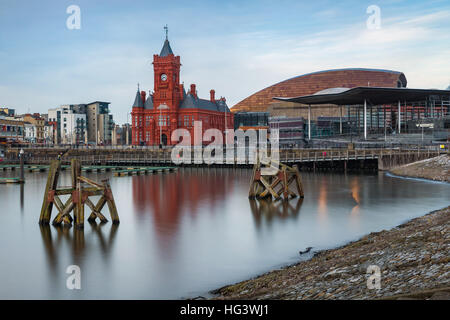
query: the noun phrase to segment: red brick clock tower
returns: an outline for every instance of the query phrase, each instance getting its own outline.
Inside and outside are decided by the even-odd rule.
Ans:
[[[160,55],[155,54],[153,57],[154,83],[153,104],[156,122],[158,127],[161,126],[160,132],[155,132],[153,141],[162,140],[163,144],[170,143],[171,132],[177,127],[177,116],[178,108],[183,97],[182,88],[180,84],[180,69],[181,65],[179,56],[174,55],[170,46],[167,35],[167,27],[166,30],[166,38],[162,49]]]
[[[201,121],[203,132],[209,128],[214,128],[222,131],[233,128],[233,116],[227,106],[224,98],[216,99],[214,90],[210,90],[210,100],[202,99],[198,97],[195,83],[190,85],[190,89],[187,93],[180,81],[180,56],[175,56],[170,46],[167,34],[168,30],[166,25],[166,38],[162,49],[159,55],[153,55],[154,89],[146,98],[146,91],[137,91],[132,108],[132,145],[175,145],[177,141],[171,141],[171,133],[178,128],[185,128],[193,137],[194,121]]]

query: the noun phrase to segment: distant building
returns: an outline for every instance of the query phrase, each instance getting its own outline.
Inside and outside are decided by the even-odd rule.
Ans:
[[[53,127],[54,141],[55,144],[74,144],[85,143],[86,138],[86,107],[83,103],[78,105],[63,105],[59,108],[49,109],[48,116],[48,124]]]
[[[46,124],[44,127],[44,139],[43,143],[47,145],[52,144],[54,144],[54,135],[53,126],[47,123]]]
[[[35,125],[27,122],[25,122],[24,125],[24,141],[28,143],[33,143],[33,144],[37,142],[37,129]]]
[[[0,107],[0,115],[2,115],[10,117],[14,117],[15,115],[15,109],[8,108],[4,107]]]
[[[297,76],[272,85],[253,94],[238,103],[232,107],[232,112],[247,111],[266,111],[270,112],[272,116],[277,116],[286,115],[280,113],[290,112],[293,108],[294,104],[272,100],[275,97],[293,97],[309,95],[331,88],[351,88],[361,86],[396,87],[407,87],[407,80],[405,76],[402,72],[378,69],[356,68],[348,68],[346,69],[340,69],[320,71]],[[323,110],[317,112],[319,116],[339,116],[335,108],[328,106],[324,106]],[[301,116],[306,118],[307,115],[298,113],[296,117]],[[312,115],[314,120],[316,115]]]
[[[9,120],[0,118],[0,141],[5,142],[23,142],[24,138],[24,127],[25,123],[23,121],[13,120]]]
[[[113,116],[109,114],[109,102],[104,102],[96,101],[86,105],[87,126],[88,142],[99,144],[106,144],[108,145],[112,143],[112,132],[114,125]]]
[[[234,129],[237,130],[240,128],[243,129],[252,127],[253,128],[259,128],[263,127],[268,128],[269,122],[269,112],[238,112],[234,114]]]
[[[62,122],[63,126],[62,131],[63,135],[62,136],[62,144],[72,144],[77,145],[86,143],[86,115],[77,113],[68,113],[62,115]]]
[[[34,127],[34,138],[33,143],[42,143],[44,140],[44,132],[45,120],[39,113],[36,113],[32,114],[27,114],[20,116],[19,117],[25,122],[33,125]]]
[[[118,125],[115,125],[113,130],[112,137],[112,145],[120,146],[129,145],[131,141],[132,129],[130,124],[123,124],[122,126]]]
[[[344,136],[363,135],[366,139],[369,134],[375,135],[396,133],[420,133],[418,125],[424,119],[447,119],[450,115],[450,94],[444,90],[435,90],[419,89],[414,93],[410,93],[415,90],[407,88],[407,78],[402,72],[382,69],[349,68],[320,71],[294,77],[272,85],[253,94],[233,106],[232,111],[236,114],[246,111],[264,111],[269,113],[272,118],[306,118],[304,129],[311,138],[340,135]],[[371,96],[367,98],[366,112],[364,109],[364,98],[360,101],[349,103],[348,97],[357,90],[371,92]],[[398,101],[388,100],[394,96],[399,97]],[[445,135],[444,127],[439,135]],[[297,132],[297,137],[304,133]],[[346,100],[338,100],[345,96]]]
[[[89,143],[98,144],[111,144],[112,140],[113,116],[109,114],[109,102],[104,102],[97,101],[87,104],[63,105],[59,108],[49,109],[48,116],[48,123],[53,127],[54,143],[75,144],[85,144]]]
[[[281,117],[270,117],[269,122],[270,130],[278,130],[279,134],[279,143],[278,141],[280,147],[303,147],[305,135],[304,136],[305,127],[305,123],[304,118],[300,117],[287,117],[283,116]]]

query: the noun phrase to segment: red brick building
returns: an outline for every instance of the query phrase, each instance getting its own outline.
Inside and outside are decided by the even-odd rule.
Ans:
[[[210,90],[210,100],[202,99],[197,96],[196,84],[191,84],[188,93],[180,82],[180,56],[175,56],[171,48],[166,33],[166,39],[160,54],[153,56],[154,82],[154,91],[147,96],[145,91],[137,92],[132,108],[132,145],[174,145],[179,141],[171,141],[171,135],[174,129],[183,128],[189,131],[191,135],[191,145],[194,141],[194,121],[202,121],[202,134],[209,128],[219,129],[223,134],[225,129],[233,129],[233,116],[228,107],[225,98],[216,99],[214,90]]]

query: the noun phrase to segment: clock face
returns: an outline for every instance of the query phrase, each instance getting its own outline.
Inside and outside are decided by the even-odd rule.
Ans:
[[[167,75],[166,74],[162,74],[161,76],[161,80],[164,81],[168,80],[167,79]]]

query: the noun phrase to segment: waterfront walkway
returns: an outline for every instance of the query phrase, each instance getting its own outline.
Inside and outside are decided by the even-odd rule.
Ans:
[[[417,147],[405,149],[356,149],[352,150],[346,149],[285,149],[279,151],[279,158],[281,162],[288,164],[298,164],[302,168],[317,168],[342,169],[346,170],[348,166],[361,168],[370,167],[382,170],[388,170],[393,167],[437,156],[447,152],[443,150]],[[170,149],[117,149],[113,148],[89,149],[65,149],[51,148],[47,149],[25,149],[27,155],[26,164],[47,165],[61,154],[63,163],[67,164],[72,159],[79,159],[84,166],[163,166],[174,165]],[[255,151],[246,151],[246,157],[240,157],[236,151],[234,158],[228,159],[224,156],[224,163],[214,163],[211,165],[244,166],[253,166],[253,161],[249,159],[248,154],[255,154]],[[6,153],[5,162],[13,164],[18,162],[18,149],[11,149]],[[202,160],[196,162],[193,151],[190,158],[194,166],[206,165]]]

